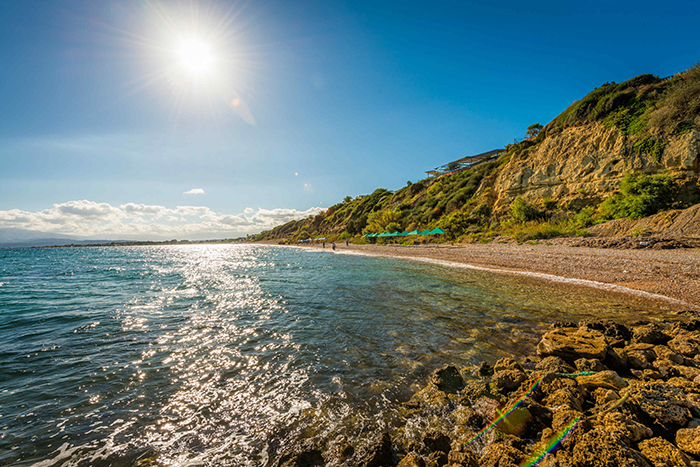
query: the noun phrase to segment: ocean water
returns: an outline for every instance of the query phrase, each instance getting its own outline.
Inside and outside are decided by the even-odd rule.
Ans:
[[[180,246],[31,249],[0,249],[0,464],[48,466],[133,465],[146,458],[164,465],[265,465],[277,451],[309,436],[327,442],[342,436],[351,441],[396,423],[397,404],[408,399],[434,369],[448,362],[463,367],[505,356],[532,352],[540,333],[553,321],[600,316],[625,321],[661,318],[680,306],[608,292],[480,271],[318,250],[270,246],[194,245]]]

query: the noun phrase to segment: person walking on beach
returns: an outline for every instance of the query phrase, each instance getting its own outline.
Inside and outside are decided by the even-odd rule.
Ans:
[[[349,241],[350,240],[346,239],[346,247],[350,246],[349,245]]]
[[[332,250],[335,251],[336,247],[334,241],[332,244]]]
[[[325,242],[322,242],[322,248],[325,248]]]

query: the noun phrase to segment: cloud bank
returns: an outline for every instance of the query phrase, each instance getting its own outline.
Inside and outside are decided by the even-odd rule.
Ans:
[[[243,236],[269,229],[280,224],[318,214],[325,209],[315,207],[302,211],[294,209],[259,209],[246,208],[243,213],[235,214],[218,213],[204,206],[180,206],[169,208],[164,206],[129,203],[118,206],[85,200],[54,204],[52,208],[36,212],[31,212],[14,209],[0,212],[0,228],[17,228],[37,231],[103,239],[138,239],[146,240],[170,238],[187,239],[224,238]]]
[[[183,192],[183,194],[192,195],[206,194],[205,193],[205,191],[203,189],[199,188],[193,188],[193,189]]]

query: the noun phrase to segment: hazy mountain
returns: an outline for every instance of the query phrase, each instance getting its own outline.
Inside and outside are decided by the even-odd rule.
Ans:
[[[20,247],[43,246],[54,246],[74,244],[79,245],[84,244],[111,243],[111,240],[97,240],[84,237],[71,236],[54,233],[50,233],[14,228],[7,228],[5,229],[0,229],[0,247]]]

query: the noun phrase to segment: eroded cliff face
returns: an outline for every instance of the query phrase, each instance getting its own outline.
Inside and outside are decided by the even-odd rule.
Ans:
[[[650,156],[633,154],[627,147],[625,136],[614,128],[608,129],[597,123],[584,126],[567,128],[557,135],[551,136],[525,154],[512,158],[500,171],[494,183],[496,197],[495,212],[503,212],[508,209],[516,196],[520,196],[529,201],[536,201],[549,197],[560,202],[565,202],[575,208],[598,202],[618,190],[621,177],[628,171],[643,172],[651,174],[663,171],[678,179],[681,186],[681,198],[691,199],[698,196],[698,181],[700,177],[700,130],[673,137],[666,146],[658,163]]]

